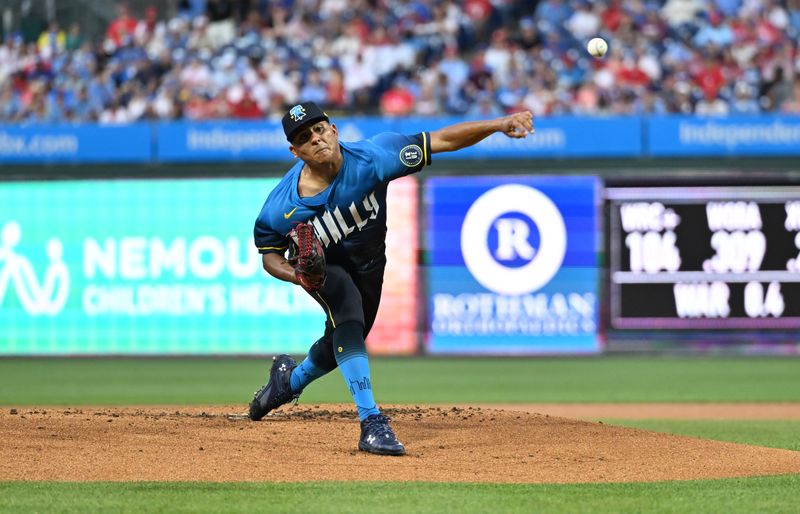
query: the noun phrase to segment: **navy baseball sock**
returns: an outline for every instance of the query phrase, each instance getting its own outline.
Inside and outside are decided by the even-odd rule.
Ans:
[[[291,389],[293,393],[299,393],[309,384],[313,381],[327,374],[329,370],[326,370],[319,367],[312,361],[310,356],[307,356],[292,372],[290,380]]]
[[[346,322],[336,327],[333,333],[334,353],[336,360],[357,407],[360,420],[364,421],[368,416],[380,413],[373,396],[369,366],[363,332],[363,325],[357,322]]]

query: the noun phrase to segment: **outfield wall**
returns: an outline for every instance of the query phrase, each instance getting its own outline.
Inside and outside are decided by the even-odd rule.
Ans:
[[[788,343],[797,347],[800,312],[800,187],[791,185],[753,186],[610,187],[594,176],[515,176],[427,177],[420,175],[397,180],[389,189],[387,271],[381,310],[367,344],[373,354],[399,354],[540,355],[597,353],[621,341],[627,349],[651,349],[653,341],[665,341],[677,348],[700,348],[707,343],[742,343],[764,350]],[[24,181],[0,183],[0,355],[174,355],[303,353],[320,333],[325,316],[301,289],[266,277],[251,239],[254,217],[276,178]]]

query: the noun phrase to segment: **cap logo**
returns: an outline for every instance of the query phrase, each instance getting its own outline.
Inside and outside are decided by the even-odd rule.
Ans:
[[[296,105],[290,109],[289,114],[293,121],[297,122],[301,120],[306,116],[306,112],[302,105]]]

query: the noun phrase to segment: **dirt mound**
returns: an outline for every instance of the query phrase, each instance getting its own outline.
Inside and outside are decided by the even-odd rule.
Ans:
[[[800,472],[800,452],[702,440],[537,414],[476,407],[406,407],[383,408],[410,454],[404,457],[380,457],[356,451],[360,427],[351,406],[326,405],[322,406],[298,406],[278,412],[257,423],[244,418],[241,407],[173,408],[5,408],[0,413],[0,480],[225,481],[408,480],[431,481],[540,483],[646,481],[736,477]]]

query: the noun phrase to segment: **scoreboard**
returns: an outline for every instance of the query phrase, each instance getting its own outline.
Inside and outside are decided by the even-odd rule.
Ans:
[[[766,329],[783,330],[800,328],[800,187],[757,186],[749,187],[694,187],[664,187],[610,188],[606,190],[608,213],[607,238],[610,278],[609,293],[610,329]]]

